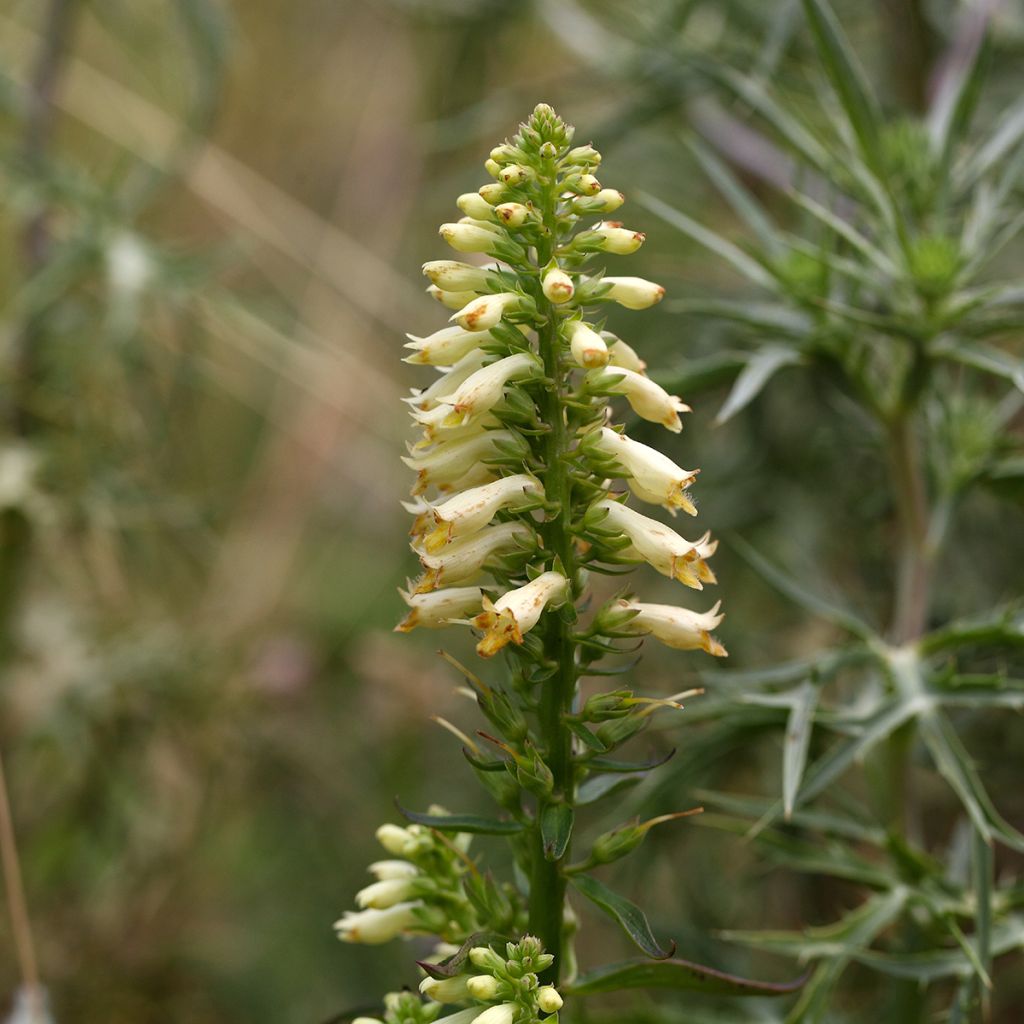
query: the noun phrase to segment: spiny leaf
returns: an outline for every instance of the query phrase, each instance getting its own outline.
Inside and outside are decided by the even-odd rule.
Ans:
[[[573,887],[619,924],[636,945],[649,957],[656,960],[664,960],[672,956],[675,949],[675,942],[671,943],[668,949],[663,949],[654,937],[645,914],[634,904],[591,876],[581,874],[572,876],[569,880]]]
[[[641,191],[636,197],[640,204],[689,237],[733,265],[736,270],[764,289],[771,291],[778,291],[778,283],[763,266],[730,241],[655,197]]]
[[[778,345],[768,345],[751,354],[744,368],[737,378],[730,392],[715,418],[716,425],[722,425],[756,398],[774,374],[784,367],[799,364],[802,360],[801,354],[791,348]]]
[[[544,808],[540,818],[541,838],[545,859],[556,862],[564,856],[572,833],[574,817],[572,808],[565,804],[549,804]]]
[[[794,579],[774,566],[747,542],[734,534],[730,539],[730,545],[769,583],[800,606],[824,619],[842,627],[863,639],[874,638],[874,632],[869,625],[854,614],[810,592]]]
[[[739,996],[770,996],[785,995],[797,991],[807,978],[807,974],[791,982],[775,983],[750,980],[682,959],[673,958],[659,961],[636,959],[605,965],[586,972],[564,989],[568,994],[584,996],[637,988],[662,988]]]
[[[465,814],[438,815],[416,812],[406,809],[396,800],[396,808],[409,821],[442,831],[469,833],[475,834],[514,835],[524,830],[524,825],[516,821],[492,819],[475,815]]]
[[[830,81],[857,139],[863,156],[873,169],[878,170],[880,163],[880,147],[879,143],[881,116],[876,99],[872,93],[860,64],[852,50],[832,9],[825,0],[803,0],[804,10],[813,34],[818,52]]]

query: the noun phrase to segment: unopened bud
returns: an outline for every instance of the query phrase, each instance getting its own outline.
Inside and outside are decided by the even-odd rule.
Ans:
[[[576,147],[569,152],[566,159],[570,163],[596,166],[600,164],[602,157],[600,153],[592,145],[588,144],[587,145]]]
[[[505,968],[505,960],[489,947],[472,947],[469,952],[468,956],[471,963],[478,968],[483,970],[494,971]]]
[[[546,298],[553,303],[558,304],[564,303],[572,299],[575,289],[572,279],[569,275],[560,269],[554,267],[544,275],[542,289]]]
[[[492,231],[474,224],[458,223],[445,223],[440,226],[439,233],[451,247],[457,251],[469,253],[477,252],[484,253],[490,252],[500,240],[499,235]]]
[[[563,1006],[563,1000],[557,991],[553,986],[547,985],[538,989],[537,996],[537,1002],[540,1009],[546,1013],[552,1013],[557,1011]]]
[[[640,845],[645,837],[647,830],[635,825],[630,825],[602,834],[594,843],[591,854],[592,861],[596,864],[605,864],[610,863],[624,856]]]
[[[565,330],[570,342],[570,346],[573,358],[577,365],[588,368],[602,367],[608,363],[608,351],[607,346],[603,338],[589,326],[581,321],[573,321],[566,325]]]
[[[541,158],[547,161],[553,160],[557,155],[557,149],[552,142],[548,141],[548,142],[543,143],[539,150],[539,154]]]
[[[514,202],[506,202],[494,207],[494,211],[506,227],[513,228],[519,227],[528,219],[530,212],[529,208],[522,204]]]
[[[426,290],[428,294],[447,308],[453,310],[459,310],[478,297],[475,291],[446,291],[431,283]]]
[[[503,166],[493,159],[488,159],[484,164],[484,169],[493,177],[498,178]]]
[[[456,201],[458,208],[466,215],[487,221],[493,219],[493,211],[490,205],[476,192],[470,192],[460,195]]]
[[[478,1000],[485,1001],[493,1000],[497,996],[500,986],[496,978],[489,975],[478,975],[468,979],[466,986],[470,995]]]
[[[617,222],[602,222],[593,229],[602,239],[601,247],[605,251],[617,254],[630,254],[636,252],[644,242],[646,236],[641,232],[637,232],[623,227]]]
[[[387,852],[400,856],[415,845],[415,839],[405,828],[389,823],[380,826],[375,833],[376,839]]]
[[[513,146],[506,144],[501,144],[490,151],[489,158],[502,164],[512,162],[522,156],[521,152]]]
[[[500,181],[509,186],[517,186],[534,177],[534,173],[529,167],[519,164],[511,164],[499,170],[497,176]]]
[[[477,193],[488,203],[493,206],[500,202],[506,191],[505,186],[499,182],[493,182],[481,186]]]

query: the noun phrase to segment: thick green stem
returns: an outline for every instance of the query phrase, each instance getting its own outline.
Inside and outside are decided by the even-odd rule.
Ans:
[[[555,957],[555,963],[543,980],[557,984],[563,957],[563,928],[566,882],[562,868],[569,855],[569,846],[558,860],[546,860],[539,824],[546,805],[551,802],[573,805],[572,737],[563,716],[572,709],[577,683],[577,671],[570,623],[560,611],[548,613],[544,654],[558,669],[543,685],[537,719],[546,762],[553,775],[553,791],[549,801],[540,800],[533,848],[529,910],[529,929]],[[571,582],[576,574],[574,545],[571,530],[572,485],[567,459],[571,439],[565,416],[565,371],[561,364],[557,311],[545,299],[540,306],[548,321],[539,332],[539,346],[547,377],[554,383],[544,391],[542,414],[548,429],[545,441],[545,497],[555,509],[542,528],[546,548],[561,562],[562,571]],[[544,214],[545,222],[554,240],[556,195],[552,195]],[[538,263],[542,269],[549,263],[554,241],[538,247]]]

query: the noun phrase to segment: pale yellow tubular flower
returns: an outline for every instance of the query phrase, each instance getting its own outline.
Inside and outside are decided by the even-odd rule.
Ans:
[[[467,989],[473,998],[483,1001],[493,1000],[497,995],[500,989],[500,983],[493,976],[484,974],[469,977],[467,981]]]
[[[659,385],[643,374],[621,367],[593,372],[587,375],[587,381],[596,387],[626,398],[634,412],[643,419],[660,424],[676,434],[683,429],[679,413],[692,411],[678,396],[670,395]]]
[[[462,417],[456,414],[452,406],[443,404],[436,407],[430,419],[440,419],[440,422],[429,422],[422,424],[424,432],[421,438],[412,445],[413,453],[441,444],[465,439],[500,425],[498,419],[489,413],[475,420],[464,421]]]
[[[411,394],[402,400],[418,409],[427,410],[437,403],[440,396],[451,393],[467,378],[494,356],[481,349],[475,348],[451,366],[441,370],[441,375],[426,389],[413,389]]]
[[[399,592],[409,608],[408,614],[395,628],[395,632],[409,632],[415,628],[441,628],[476,611],[482,604],[483,594],[479,587],[453,587],[422,593]]]
[[[625,201],[625,197],[623,193],[617,190],[610,188],[603,188],[591,198],[600,202],[600,207],[595,203],[590,206],[589,209],[606,213],[613,212],[622,206]]]
[[[444,495],[460,493],[465,490],[491,482],[500,476],[495,469],[483,463],[477,463],[459,478],[450,482],[442,482],[437,485],[438,491]]]
[[[523,635],[535,626],[545,608],[550,604],[562,603],[568,596],[568,581],[560,572],[546,571],[524,586],[505,593],[493,604],[485,597],[483,601],[483,610],[474,620],[474,625],[486,632],[476,648],[480,657],[491,657],[512,641],[517,644],[523,643]]]
[[[407,828],[390,823],[385,823],[378,827],[375,833],[375,838],[386,851],[396,856],[407,856],[416,850],[417,842],[413,833]]]
[[[499,240],[495,232],[476,223],[443,223],[439,229],[439,233],[450,246],[458,252],[469,253],[489,253],[495,246]]]
[[[450,395],[442,396],[440,401],[451,405],[456,416],[463,420],[475,418],[487,412],[501,399],[508,384],[515,380],[537,375],[544,369],[537,356],[532,353],[522,352],[505,357],[483,367],[470,376]]]
[[[515,474],[478,487],[472,488],[454,496],[431,510],[434,528],[424,534],[423,547],[429,553],[435,553],[455,538],[475,533],[489,523],[499,509],[522,502],[526,495],[543,495],[542,485],[533,477],[527,474]]]
[[[549,270],[543,275],[542,290],[546,298],[553,303],[560,304],[570,301],[574,297],[575,289],[573,281],[569,274],[556,267]]]
[[[521,296],[513,292],[504,292],[473,297],[449,319],[468,331],[487,331],[498,324],[507,310],[520,304]]]
[[[451,485],[475,471],[482,460],[492,457],[496,451],[495,446],[500,442],[516,443],[518,437],[509,430],[480,430],[463,438],[440,444],[424,452],[419,452],[414,456],[403,456],[402,461],[417,474],[417,482],[412,495],[421,494],[429,486]]]
[[[405,335],[411,340],[404,347],[414,352],[403,361],[412,364],[421,364],[437,366],[449,366],[458,362],[472,351],[488,341],[492,340],[489,331],[481,331],[469,332],[459,326],[455,325],[437,331],[425,337],[420,337],[410,334]]]
[[[340,939],[346,942],[373,945],[384,943],[413,928],[417,922],[416,910],[423,905],[417,901],[398,903],[385,909],[375,909],[371,908],[356,912],[346,911],[342,918],[335,923],[334,927]]]
[[[645,234],[624,228],[620,222],[612,221],[604,221],[598,223],[593,229],[601,237],[603,250],[611,253],[627,255],[636,252],[641,246],[645,239]]]
[[[447,291],[462,291],[487,292],[492,268],[481,267],[462,262],[449,260],[437,260],[424,263],[421,271],[436,286]]]
[[[422,979],[419,985],[419,991],[429,999],[442,1004],[454,1004],[466,1001],[471,997],[467,984],[468,980],[468,975],[458,975],[449,978],[437,979],[429,976]]]
[[[680,508],[693,516],[697,511],[685,491],[693,483],[699,471],[682,469],[666,456],[652,448],[604,426],[598,430],[594,445],[596,449],[618,462],[636,483],[639,489],[633,489],[638,497],[674,508]]]
[[[505,185],[499,182],[491,182],[481,186],[478,190],[478,194],[490,205],[496,205],[500,203],[507,190]]]
[[[446,291],[432,284],[426,290],[428,294],[442,305],[451,310],[460,310],[478,297],[476,291]]]
[[[571,321],[564,326],[566,336],[570,343],[570,348],[573,360],[578,365],[585,368],[597,368],[602,367],[608,362],[609,354],[607,345],[601,335],[581,321]]]
[[[606,514],[600,525],[619,531],[629,538],[639,555],[660,573],[695,589],[702,589],[703,582],[714,583],[714,577],[705,561],[713,552],[715,548],[708,534],[694,542],[684,538],[666,525],[641,514],[617,501],[605,499],[594,504],[593,509]]]
[[[380,881],[391,879],[415,877],[420,874],[419,869],[410,861],[399,859],[389,859],[373,862],[367,867],[368,872]]]
[[[630,370],[640,374],[644,373],[647,365],[627,343],[609,332],[605,331],[601,335],[608,344],[609,359],[607,364]]]
[[[410,897],[414,895],[414,883],[411,877],[378,880],[358,891],[355,896],[356,905],[361,909],[370,908],[381,910],[387,909],[399,903],[408,901]]]
[[[656,283],[637,277],[626,277],[606,276],[601,279],[602,284],[612,286],[605,295],[626,308],[633,310],[647,309],[661,301],[665,293],[665,289]]]
[[[530,208],[518,202],[503,202],[492,208],[502,224],[509,228],[519,228],[530,216]]]
[[[710,633],[720,625],[725,617],[718,612],[722,602],[718,602],[706,613],[699,613],[675,606],[637,602],[629,599],[622,599],[616,602],[616,607],[624,611],[636,611],[635,616],[627,621],[623,628],[629,632],[637,634],[650,634],[667,646],[682,650],[703,650],[712,655],[720,657],[727,656],[727,651]]]
[[[468,582],[479,574],[488,560],[496,554],[527,549],[535,540],[535,533],[523,522],[508,522],[486,528],[466,537],[453,541],[436,554],[431,554],[424,551],[418,552],[425,571],[416,587],[416,593],[425,593],[447,585]]]

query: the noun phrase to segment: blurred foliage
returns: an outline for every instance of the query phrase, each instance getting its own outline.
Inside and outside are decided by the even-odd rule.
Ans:
[[[705,823],[657,831],[616,878],[657,891],[655,932],[676,938],[682,955],[744,973],[791,969],[720,935],[824,961],[816,985],[841,984],[831,1020],[914,1020],[951,1002],[949,979],[926,1004],[916,978],[969,979],[989,970],[982,942],[954,930],[981,926],[996,960],[992,1020],[1020,1017],[1019,854],[971,839],[983,823],[1001,832],[976,788],[965,744],[1007,826],[1024,824],[1019,782],[1019,709],[1021,564],[1020,247],[1004,228],[1019,226],[1020,74],[1024,21],[1016,4],[995,5],[972,120],[956,127],[957,152],[929,149],[924,113],[961,68],[981,6],[947,0],[835,4],[878,101],[832,93],[799,4],[786,0],[557,0],[509,5],[483,0],[215,4],[213,0],[5,0],[0,6],[0,144],[3,332],[0,353],[2,559],[0,733],[41,968],[58,1021],[321,1021],[413,979],[406,950],[339,949],[329,923],[348,902],[393,795],[419,806],[446,789],[460,808],[473,804],[451,737],[425,727],[433,712],[460,719],[455,679],[425,638],[393,638],[397,586],[411,570],[401,509],[400,337],[437,312],[417,283],[449,195],[474,187],[479,149],[543,98],[602,145],[608,177],[638,182],[651,197],[689,191],[687,207],[636,224],[651,233],[636,270],[670,290],[638,348],[698,408],[672,455],[685,465],[695,436],[708,520],[750,539],[755,553],[727,537],[716,566],[729,607],[730,670],[707,672],[708,696],[638,745],[677,751],[670,776],[644,781],[615,814],[675,811],[697,790],[709,791]],[[867,412],[857,378],[916,388],[914,353],[942,366],[914,399],[913,437],[924,443],[944,548],[933,569],[933,600],[918,660],[899,662],[879,639],[890,619],[899,525],[886,472],[886,417]],[[839,749],[854,759],[881,718],[914,800],[913,844],[894,838],[863,774],[821,776]],[[645,995],[630,1020],[776,1020],[777,1009],[750,1003],[730,1014]],[[909,244],[890,249],[872,180],[897,197]],[[651,650],[643,669],[669,693],[695,682]],[[958,319],[906,334],[906,322],[953,294]],[[583,936],[581,962],[614,958],[619,938],[608,929]],[[13,993],[19,980],[6,923],[0,925],[0,993]],[[923,697],[945,710],[932,727],[903,728]],[[992,924],[975,921],[979,886],[999,882]],[[830,797],[826,809],[797,801],[800,777]],[[782,757],[787,724],[806,742],[806,758]],[[797,809],[785,823],[774,804],[787,776]],[[595,1023],[618,1012],[612,999],[580,1016]]]

